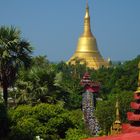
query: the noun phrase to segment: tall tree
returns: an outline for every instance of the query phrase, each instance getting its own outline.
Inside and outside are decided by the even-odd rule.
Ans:
[[[30,61],[31,57],[30,55],[32,51],[32,48],[30,47],[30,43],[22,39],[20,35],[21,35],[21,31],[16,28],[12,26],[11,27],[1,26],[0,29],[0,83],[3,90],[3,96],[5,103],[6,107],[7,106],[8,92],[8,88],[13,85],[16,79],[18,72],[20,66],[25,66],[26,68],[30,65]]]

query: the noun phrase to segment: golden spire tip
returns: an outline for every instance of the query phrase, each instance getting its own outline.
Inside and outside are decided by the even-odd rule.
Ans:
[[[119,102],[117,97],[116,106],[115,105],[116,109],[116,121],[120,121],[119,106]]]
[[[88,0],[86,0],[86,8],[88,8]]]
[[[88,0],[86,0],[86,11],[85,18],[89,18],[89,11]]]

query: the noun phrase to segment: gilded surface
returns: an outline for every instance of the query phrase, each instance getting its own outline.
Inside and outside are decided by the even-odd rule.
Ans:
[[[86,6],[86,13],[84,19],[84,31],[82,35],[80,37],[77,44],[77,48],[74,54],[70,59],[68,62],[68,63],[75,64],[75,59],[79,59],[81,60],[80,62],[81,64],[86,63],[87,67],[97,69],[103,66],[106,67],[110,66],[109,65],[109,63],[103,59],[97,47],[96,39],[93,35],[91,31],[90,25],[90,21],[89,10],[88,3]]]
[[[116,106],[116,119],[111,128],[111,135],[113,135],[120,134],[122,131],[122,125],[120,120],[119,107],[119,103],[117,99]]]

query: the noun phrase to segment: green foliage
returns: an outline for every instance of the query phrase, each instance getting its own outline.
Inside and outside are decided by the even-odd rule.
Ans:
[[[80,84],[81,77],[82,77],[86,69],[86,66],[84,65],[80,65],[78,61],[76,65],[66,65],[66,64],[62,62],[57,65],[56,69],[58,72],[55,82],[55,85],[58,89],[59,87],[59,90],[63,91],[64,95],[64,97],[67,97],[65,98],[64,99],[65,103],[65,107],[69,109],[76,109],[81,107],[82,96],[81,95],[83,91],[83,90]]]
[[[133,99],[133,92],[129,91],[131,92],[125,91],[119,91],[117,94],[113,93],[109,95],[108,94],[108,98],[107,100],[99,101],[98,102],[96,110],[96,115],[100,124],[102,130],[104,130],[107,135],[110,130],[110,128],[112,124],[115,120],[116,119],[115,106],[117,100],[117,98],[120,104],[120,111],[121,121],[124,122],[122,123],[127,122],[127,115],[126,117],[127,112],[131,110],[130,105],[130,103]]]
[[[3,96],[6,106],[7,104],[8,92],[8,88],[11,86],[13,86],[17,77],[18,71],[19,71],[19,67],[23,66],[27,68],[30,64],[31,57],[30,55],[32,51],[32,48],[30,47],[30,43],[26,41],[21,39],[20,35],[21,31],[16,28],[11,26],[12,27],[8,27],[2,26],[0,28],[0,82],[1,86],[3,89]]]
[[[66,132],[66,136],[65,140],[81,140],[83,138],[87,138],[91,136],[87,134],[87,133],[82,130],[74,128],[75,129],[70,129]]]
[[[31,115],[32,115],[32,107],[27,105],[21,105],[19,106],[15,109],[12,109],[12,107],[9,111],[9,113],[10,121],[14,124],[18,121],[20,121],[18,120],[25,116],[27,117]]]
[[[100,92],[100,96],[104,99],[106,99],[108,94],[111,94],[113,89],[114,92],[114,88],[116,91],[116,89],[122,91],[132,91],[136,90],[137,86],[138,68],[138,63],[140,60],[140,56],[139,56],[134,59],[130,61],[127,61],[121,64],[117,65],[112,65],[112,67],[108,68],[100,68],[99,70],[90,72],[92,79],[96,81],[100,82],[101,86]]]
[[[80,110],[70,111],[67,110],[63,108],[63,104],[62,102],[58,102],[60,103],[54,105],[48,104],[39,104],[33,107],[28,105],[21,105],[15,109],[11,109],[9,110],[10,124],[10,131],[11,129],[10,136],[9,134],[10,139],[18,140],[20,135],[20,138],[21,140],[32,139],[36,136],[41,136],[41,138],[48,140],[55,140],[63,138],[65,138],[66,132],[71,128],[75,128],[81,130],[85,127],[84,126],[82,118],[82,113]]]
[[[79,83],[82,77],[86,70],[91,74],[93,81],[97,81],[101,84],[99,96],[102,98],[102,101],[97,101],[96,115],[100,124],[102,131],[100,134],[108,133],[112,124],[115,119],[115,104],[118,97],[120,105],[120,114],[122,122],[127,122],[126,114],[130,109],[130,101],[132,101],[133,96],[133,92],[137,86],[137,79],[138,73],[137,66],[140,56],[135,59],[131,61],[125,62],[123,64],[115,65],[109,68],[101,68],[98,70],[94,70],[86,69],[85,65],[81,65],[78,63],[75,65],[67,65],[66,63],[62,62],[55,64],[50,63],[45,56],[40,56],[32,59],[32,64],[30,69],[26,71],[21,68],[18,79],[16,82],[16,89],[13,94],[13,99],[16,94],[17,108],[13,109],[10,109],[9,113],[10,119],[10,131],[11,129],[10,137],[15,140],[19,138],[17,134],[24,136],[20,139],[32,139],[38,135],[45,140],[60,140],[58,139],[74,140],[90,136],[85,129],[84,122],[82,118],[81,105],[83,89]],[[41,104],[46,103],[48,104]],[[25,104],[27,105],[20,105]]]
[[[76,109],[81,107],[81,103],[82,97],[81,95],[83,91],[83,89],[79,83],[86,69],[85,65],[81,65],[78,63],[75,65],[67,65],[66,63],[62,62],[61,62],[57,64],[52,64],[47,60],[45,56],[41,56],[33,58],[32,62],[32,66],[30,70],[26,71],[21,70],[20,75],[20,77],[16,84],[18,91],[16,91],[18,102],[20,104],[27,104],[35,102],[37,103],[39,102],[43,102],[54,103],[58,101],[64,101],[65,105],[65,107],[72,110],[72,109]],[[140,59],[139,55],[137,58],[132,61],[128,61],[123,64],[116,65],[109,68],[101,68],[98,70],[92,70],[88,69],[89,73],[90,73],[93,80],[93,81],[97,81],[101,84],[99,96],[104,99],[107,99],[108,94],[112,94],[115,90],[122,91],[132,91],[136,89],[137,83],[137,75],[138,73],[137,68],[137,64]]]
[[[40,57],[42,56],[34,58],[33,57],[32,64],[33,62],[31,69],[27,71],[25,71],[21,69],[20,73],[20,77],[16,83],[17,89],[16,93],[17,95],[17,103],[20,104],[26,103],[27,104],[32,103],[37,101],[38,102],[55,102],[55,97],[54,99],[53,94],[51,94],[54,90],[55,89],[53,84],[55,76],[54,70],[45,57]],[[22,100],[24,95],[26,95],[28,99],[29,100]],[[39,61],[43,62],[41,64],[37,64],[41,62]]]
[[[20,137],[20,140],[28,140],[26,139],[30,140],[33,140],[36,134],[37,134],[36,129],[36,127],[37,129],[40,125],[39,121],[33,118],[24,117],[20,118],[17,122],[15,126],[14,124],[11,128],[10,139],[13,140],[18,140]]]
[[[65,107],[71,109],[75,109],[80,108],[81,104],[81,99],[82,99],[81,95],[82,89],[79,83],[80,83],[81,77],[86,69],[84,65],[81,65],[77,64],[76,66],[72,65],[66,65],[66,64],[62,62],[59,64],[51,64],[47,61],[46,57],[42,57],[41,56],[33,58],[32,63],[30,70],[26,71],[25,72],[22,68],[20,72],[18,81],[16,83],[17,90],[14,92],[16,95],[17,100],[16,100],[18,104],[29,104],[34,102],[41,102],[54,103],[58,101],[62,101],[65,103]]]

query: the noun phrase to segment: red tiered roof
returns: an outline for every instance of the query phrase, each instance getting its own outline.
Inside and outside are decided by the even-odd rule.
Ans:
[[[140,98],[140,93],[136,91],[134,94],[134,99],[139,100]]]
[[[127,112],[127,117],[129,121],[140,121],[140,115],[139,114],[135,114],[132,112]]]
[[[83,140],[140,140],[140,127],[131,126],[130,124],[123,124],[122,127],[122,134],[117,135],[109,136],[96,137],[92,138],[82,139]]]
[[[106,136],[94,138],[84,139],[87,140],[140,140],[140,133],[136,132],[130,132],[132,133],[127,133],[114,136]]]
[[[138,112],[136,115],[135,111],[133,112],[128,112],[127,115],[128,120],[132,122],[138,122],[139,121],[140,123],[140,115]],[[136,110],[140,110],[140,103],[138,102],[131,102],[131,104],[130,104],[132,109]],[[135,91],[137,92],[134,92],[134,99],[138,101],[140,100],[140,92],[139,91]]]
[[[140,127],[133,126],[130,124],[122,124],[122,133],[130,133],[135,132],[140,133]]]
[[[86,72],[83,77],[80,83],[83,87],[84,85],[84,89],[87,91],[94,93],[98,93],[99,91],[100,84],[98,82],[94,82],[92,81],[89,73],[87,72]]]
[[[131,108],[136,110],[140,109],[140,104],[139,104],[135,102],[131,102],[130,104]]]

